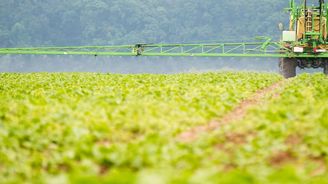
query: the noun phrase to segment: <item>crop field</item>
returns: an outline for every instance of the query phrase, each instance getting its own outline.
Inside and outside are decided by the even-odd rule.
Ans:
[[[286,80],[276,74],[254,73],[223,73],[156,75],[145,74],[133,75],[82,73],[46,73],[24,74],[4,73],[0,75],[0,183],[122,183],[151,184],[180,183],[309,183],[328,183],[328,78],[322,74],[304,74],[292,79]]]

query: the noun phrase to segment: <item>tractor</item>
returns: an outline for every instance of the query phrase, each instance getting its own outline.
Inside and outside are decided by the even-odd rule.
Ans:
[[[282,40],[282,52],[293,52],[289,53],[290,57],[284,57],[280,59],[279,66],[281,74],[286,78],[290,78],[296,76],[296,68],[298,67],[302,69],[307,68],[323,68],[325,74],[328,74],[328,58],[323,57],[327,55],[328,49],[327,29],[328,13],[328,5],[323,1],[325,0],[320,0],[315,2],[313,1],[310,3],[306,0],[299,6],[295,5],[295,0],[290,0],[290,8],[287,9],[290,13],[289,31],[283,31]]]

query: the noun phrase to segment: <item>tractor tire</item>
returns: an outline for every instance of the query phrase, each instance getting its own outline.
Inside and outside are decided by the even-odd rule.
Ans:
[[[287,78],[291,78],[296,76],[296,74],[297,60],[294,58],[281,58],[279,64],[280,73],[283,77],[287,79]]]
[[[324,74],[327,75],[328,75],[328,62],[324,63],[323,69],[324,67]]]

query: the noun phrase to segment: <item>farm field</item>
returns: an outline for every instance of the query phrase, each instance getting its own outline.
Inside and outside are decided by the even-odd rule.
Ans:
[[[70,73],[38,74],[0,74],[0,183],[165,183],[327,183],[328,125],[328,78],[323,75],[301,75],[293,79],[284,80],[277,74],[245,73],[218,73],[159,75],[122,75],[112,74]],[[258,92],[274,85],[278,86],[266,91],[263,95],[255,96]],[[227,119],[227,115],[235,109],[243,109],[238,113],[233,113]],[[211,123],[215,126],[210,129],[205,127]],[[244,102],[255,97],[260,99]],[[202,131],[190,131],[198,128]],[[189,133],[187,137],[180,136]],[[243,103],[247,108],[242,108]]]

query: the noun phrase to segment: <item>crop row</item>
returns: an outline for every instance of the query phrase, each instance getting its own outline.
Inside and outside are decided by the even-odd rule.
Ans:
[[[221,117],[235,107],[244,99],[250,96],[256,91],[280,80],[280,76],[268,74],[244,73],[217,73],[195,74],[159,75],[125,75],[103,74],[0,74],[0,181],[6,182],[49,182],[62,183],[69,182],[106,181],[128,183],[150,183],[155,177],[160,181],[178,182],[189,180],[197,168],[211,168],[215,162],[210,158],[214,148],[208,146],[212,141],[197,141],[192,144],[181,143],[175,138],[179,133],[196,126],[206,124],[211,120]],[[197,177],[190,180],[197,181]]]
[[[221,168],[213,168],[212,174],[203,172],[203,181],[215,182],[220,183],[226,181],[229,183],[327,183],[328,179],[328,102],[328,79],[326,76],[317,74],[313,75],[306,74],[284,82],[280,88],[267,95],[266,100],[254,107],[250,109],[246,116],[242,120],[233,122],[222,127],[209,135],[205,135],[202,141],[207,142],[209,147],[216,147],[211,152],[213,165],[221,165]]]

